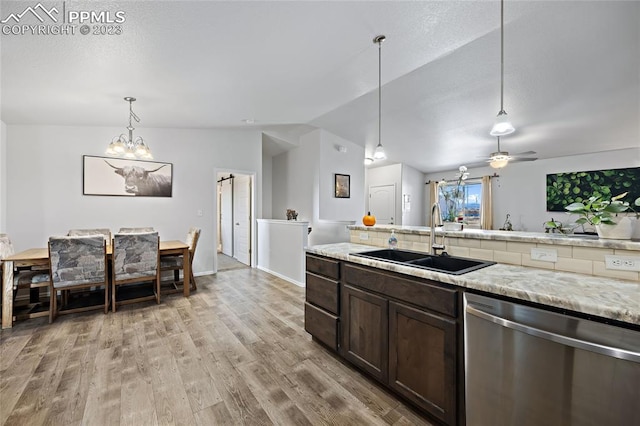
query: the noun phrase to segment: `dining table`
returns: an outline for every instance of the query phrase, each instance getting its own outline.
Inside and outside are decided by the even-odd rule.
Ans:
[[[19,267],[27,267],[36,268],[49,267],[49,255],[48,248],[31,248],[7,257],[3,261],[2,294],[2,329],[12,328],[13,322],[13,282],[14,268]],[[159,244],[159,253],[160,257],[170,255],[183,255],[183,264],[184,286],[183,293],[184,297],[189,297],[190,293],[190,264],[189,245],[181,241],[175,240],[162,241],[162,239]],[[111,245],[107,245],[107,256],[110,262],[112,251]]]

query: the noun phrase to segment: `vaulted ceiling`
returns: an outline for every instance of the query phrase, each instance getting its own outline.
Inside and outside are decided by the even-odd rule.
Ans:
[[[389,156],[385,163],[403,162],[425,172],[455,169],[459,164],[470,164],[496,150],[496,139],[487,134],[499,109],[500,71],[500,3],[495,1],[247,2],[194,1],[64,2],[65,12],[83,10],[125,12],[120,35],[80,34],[78,25],[73,35],[1,35],[1,119],[7,124],[38,124],[88,126],[124,126],[128,116],[124,95],[139,98],[133,108],[143,121],[137,127],[207,128],[249,126],[242,120],[251,119],[269,134],[296,136],[306,129],[318,126],[364,147],[369,155],[377,143],[378,49],[371,39],[380,33],[388,36],[382,47],[382,142]],[[502,139],[501,148],[512,153],[531,150],[546,158],[640,146],[640,1],[509,1],[505,1],[505,107],[518,131]],[[0,17],[4,20],[38,3],[1,1]],[[291,139],[273,137],[270,144],[286,146]],[[33,16],[24,15],[20,24],[38,24]],[[44,2],[44,6],[56,5],[61,19],[63,2]]]

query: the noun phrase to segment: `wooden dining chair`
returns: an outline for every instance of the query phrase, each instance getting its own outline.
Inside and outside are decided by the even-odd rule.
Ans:
[[[98,235],[102,235],[107,243],[110,244],[112,239],[111,230],[107,228],[88,228],[84,229],[72,229],[68,231],[68,236],[81,236]]]
[[[155,232],[154,228],[152,227],[121,227],[118,232],[122,234],[123,233],[144,233]]]
[[[116,233],[113,238],[112,249],[112,311],[116,312],[117,305],[132,303],[155,299],[158,304],[160,303],[160,279],[159,256],[159,237],[157,232],[149,233]],[[152,288],[140,284],[145,282],[153,282]]]
[[[46,301],[41,301],[40,296],[40,289],[49,286],[50,277],[47,270],[33,270],[29,268],[23,268],[14,265],[12,295],[14,302],[14,311],[12,314],[14,320],[33,318],[47,316],[49,311],[46,309]],[[4,272],[4,259],[14,254],[14,248],[10,239],[7,234],[0,234],[0,280]],[[15,302],[20,289],[29,289],[29,303],[25,306],[17,306]],[[0,303],[1,303],[4,291],[0,291]]]
[[[50,284],[51,299],[49,313],[49,322],[52,323],[59,314],[74,313],[103,308],[105,314],[108,313],[109,301],[109,285],[108,280],[106,242],[101,234],[91,236],[66,236],[49,238]],[[82,295],[77,295],[72,299],[63,294],[77,289],[89,290]],[[97,294],[102,295],[97,299],[99,303],[91,296]],[[58,305],[58,291],[61,291],[61,299]]]
[[[180,278],[180,272],[183,268],[183,255],[167,255],[160,258],[161,271],[173,271],[173,281],[170,282],[172,287],[165,292],[170,293],[180,291],[182,290],[177,287],[181,283]],[[190,290],[197,290],[197,286],[195,280],[192,266],[195,253],[201,230],[201,228],[191,227],[188,232],[186,239],[186,242],[189,247],[189,261],[191,266],[190,271]],[[182,282],[184,284],[184,278]]]

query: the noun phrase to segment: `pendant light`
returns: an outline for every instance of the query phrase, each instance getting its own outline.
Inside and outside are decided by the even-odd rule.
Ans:
[[[373,40],[374,43],[378,44],[379,53],[378,70],[379,77],[378,94],[378,144],[375,149],[373,156],[374,160],[382,160],[386,159],[386,154],[384,149],[381,143],[381,81],[381,43],[387,38],[383,35],[377,35]]]
[[[490,132],[491,136],[504,136],[512,133],[516,130],[511,123],[503,106],[504,90],[504,0],[501,0],[501,31],[500,35],[501,43],[501,69],[500,106],[500,110],[495,120],[495,122]]]

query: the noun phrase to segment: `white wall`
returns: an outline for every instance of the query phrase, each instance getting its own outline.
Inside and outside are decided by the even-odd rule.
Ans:
[[[313,245],[350,240],[346,225],[362,217],[364,209],[364,148],[320,129],[301,135],[298,147],[276,156],[272,159],[272,219],[284,219],[287,207],[299,212],[298,221],[309,221],[313,230],[309,236],[309,244]],[[334,199],[333,181],[334,173],[351,174],[351,199]],[[336,143],[347,147],[347,153],[339,153],[335,147]]]
[[[489,167],[469,169],[470,177],[479,177],[483,175],[492,175],[495,171],[500,177],[492,179],[492,184],[494,207],[493,221],[495,230],[503,225],[508,212],[511,216],[511,221],[515,230],[538,232],[543,232],[543,223],[553,218],[564,223],[572,223],[576,218],[561,212],[546,212],[546,175],[554,173],[634,167],[640,166],[640,148],[549,159],[530,162],[521,162],[511,163],[501,170],[494,170]],[[449,171],[426,175],[427,180],[453,179],[457,170]]]
[[[217,229],[215,225],[217,204],[215,168],[256,171],[256,188],[262,188],[261,172],[262,162],[260,131],[251,130],[219,130],[143,128],[136,130],[135,135],[144,137],[149,144],[157,161],[173,163],[173,198],[163,198],[87,196],[82,195],[82,154],[102,156],[108,141],[121,132],[122,128],[108,128],[8,125],[7,130],[7,207],[6,228],[18,250],[34,247],[45,247],[49,235],[64,234],[71,228],[108,227],[115,231],[122,226],[152,226],[158,230],[162,239],[184,239],[190,225],[202,228],[194,265],[195,273],[213,271],[216,251]],[[261,217],[261,197],[256,197],[256,216]],[[203,211],[202,217],[195,214],[199,210]]]
[[[4,233],[6,230],[6,213],[7,209],[6,186],[6,148],[7,128],[4,122],[0,121],[0,233]]]
[[[318,130],[321,136],[319,167],[319,219],[330,221],[359,221],[365,213],[364,168],[364,148],[323,130]],[[336,173],[350,175],[350,198],[335,198],[334,176]],[[348,152],[340,152],[336,147],[343,146]]]
[[[366,210],[370,211],[368,198],[369,190],[372,186],[387,185],[395,185],[396,198],[395,203],[396,206],[394,214],[394,224],[402,225],[402,207],[400,202],[401,198],[402,184],[402,164],[399,163],[386,166],[370,168],[367,169],[366,174],[366,189]]]
[[[262,217],[268,219],[272,218],[272,174],[273,162],[271,157],[263,153],[262,162],[262,210],[263,214]]]
[[[400,199],[402,214],[402,225],[415,226],[426,226],[424,191],[426,182],[424,173],[405,164],[402,164],[402,181]],[[407,210],[404,200],[404,196],[409,196],[410,202],[410,208]]]

